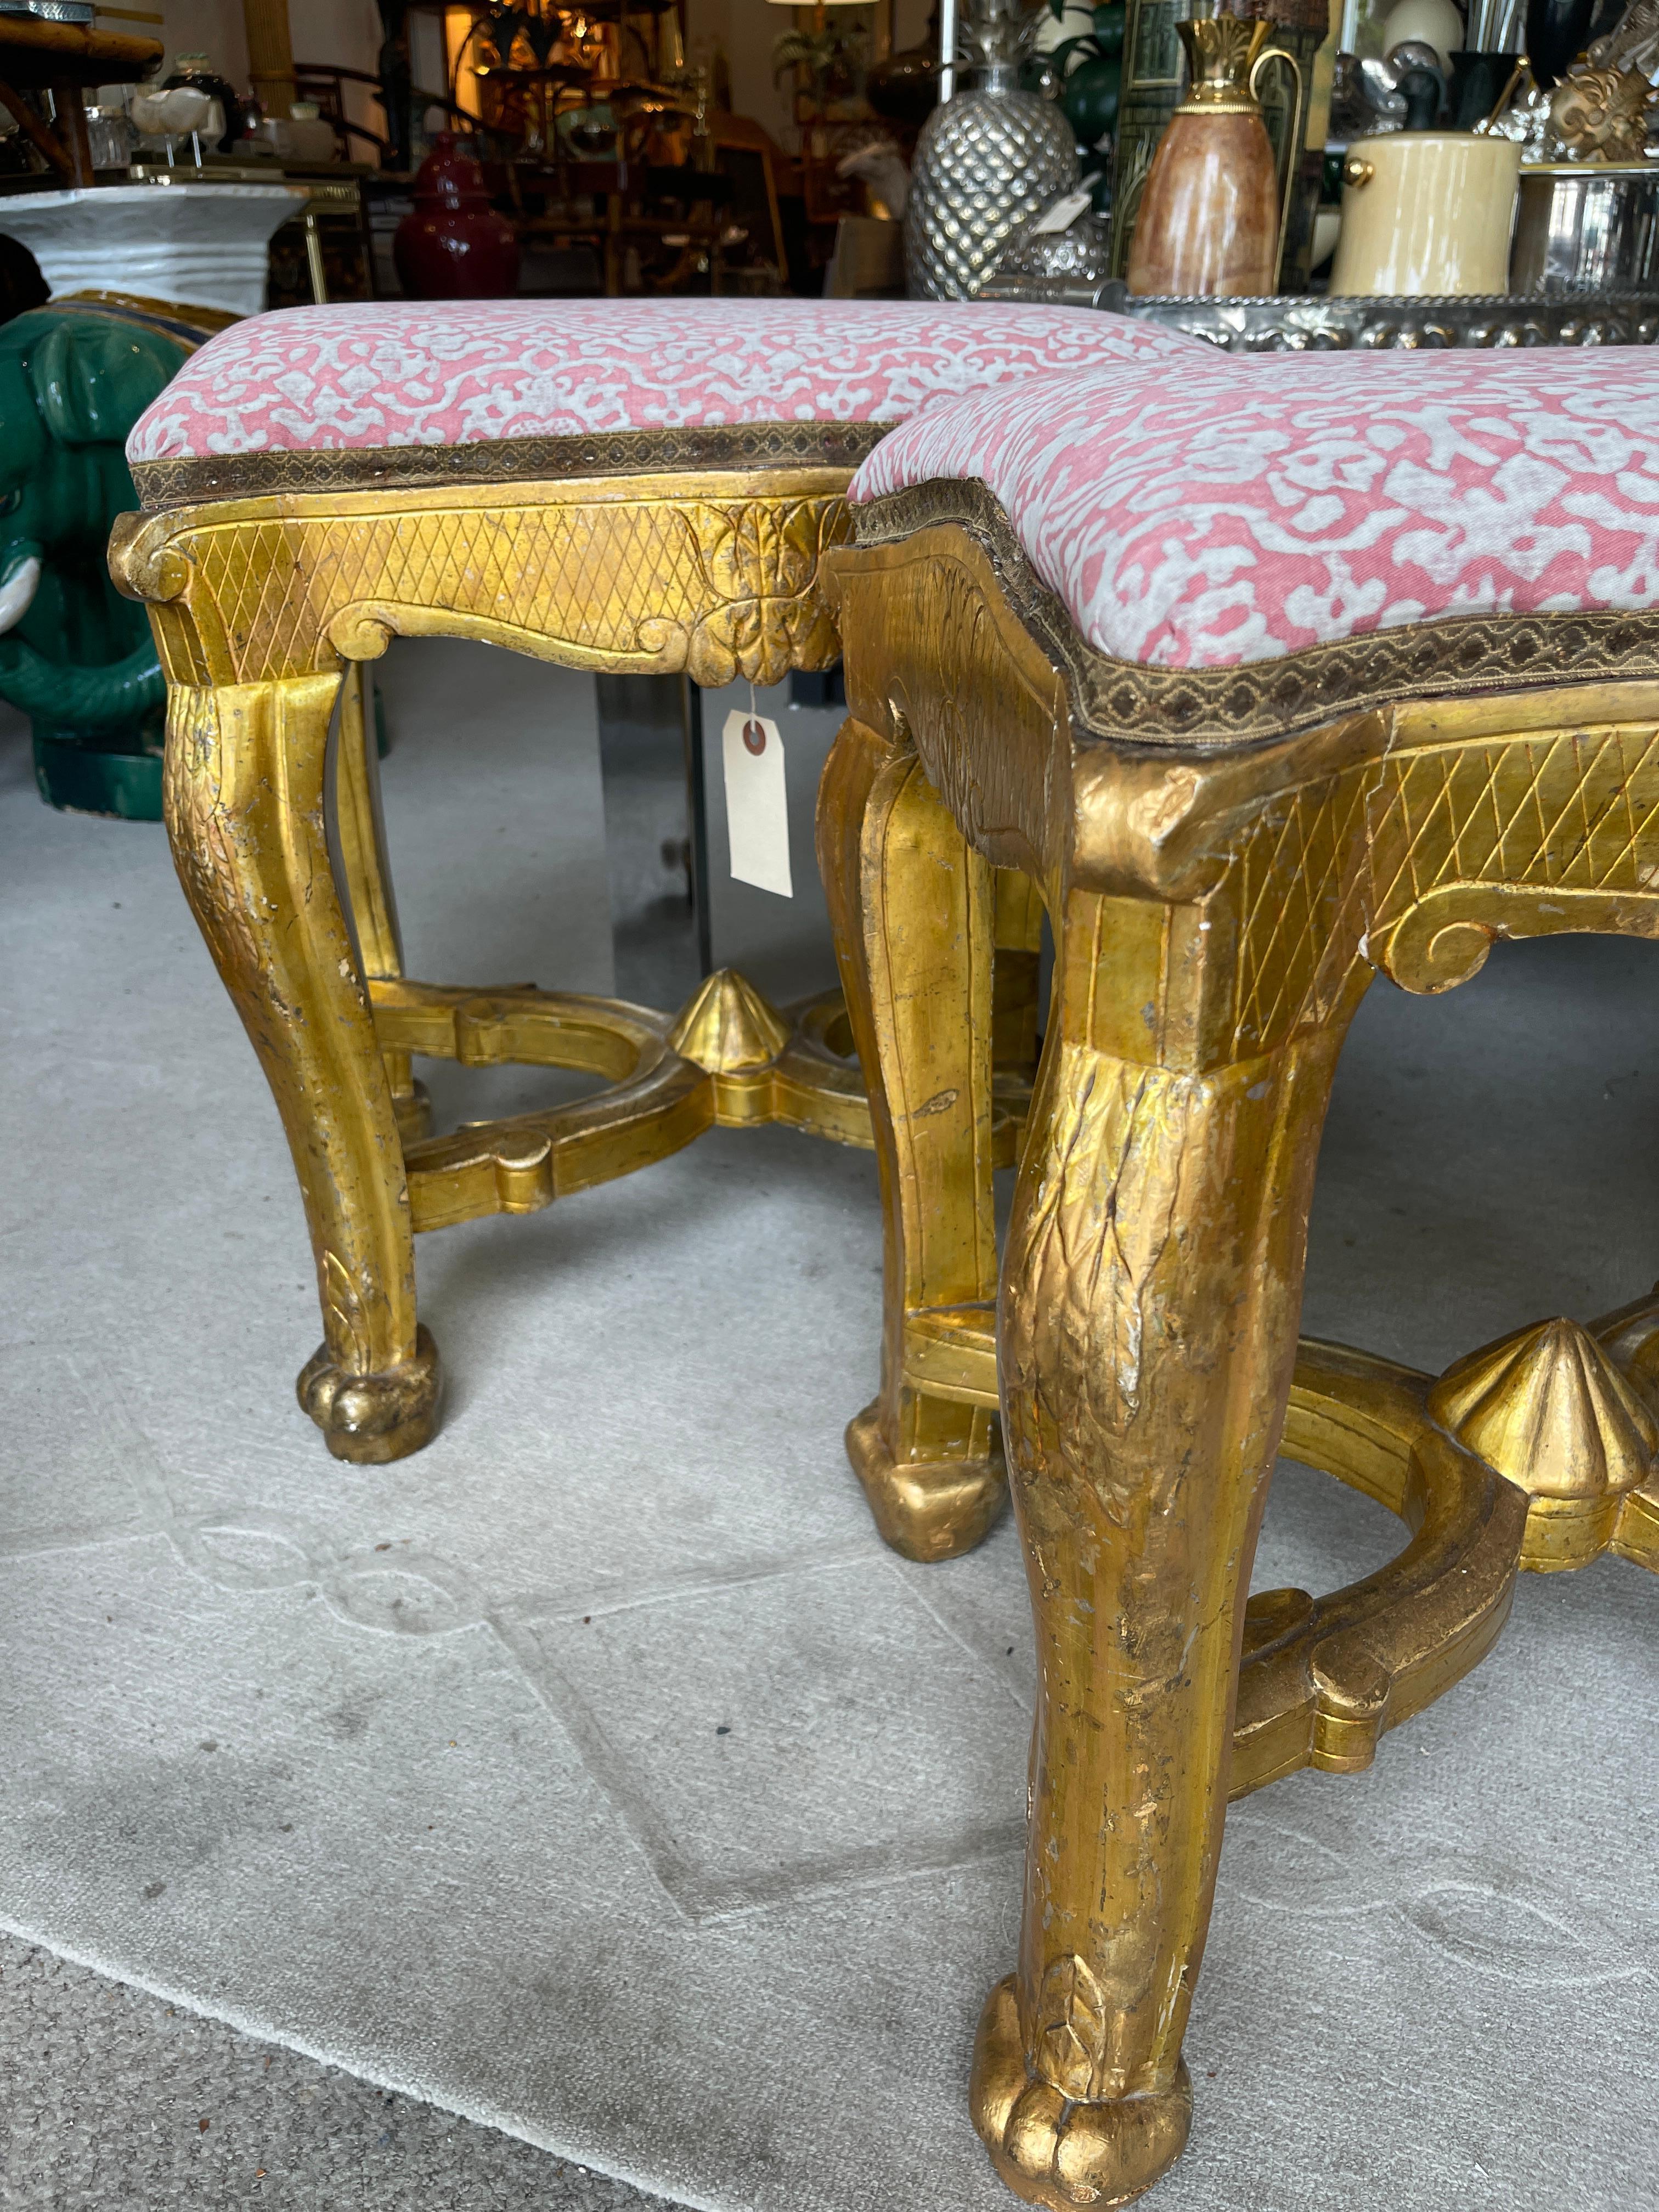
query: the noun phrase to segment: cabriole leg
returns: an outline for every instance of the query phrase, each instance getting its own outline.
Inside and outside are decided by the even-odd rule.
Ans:
[[[362,975],[369,980],[400,979],[404,973],[403,949],[392,881],[380,793],[379,757],[369,664],[348,661],[342,681],[335,779],[336,818],[341,878],[356,939]],[[392,1046],[382,1049],[399,1134],[406,1144],[430,1133],[430,1108],[425,1088],[413,1077],[410,1051]]]
[[[299,1377],[300,1397],[337,1457],[365,1463],[393,1460],[417,1449],[433,1432],[441,1382],[434,1346],[416,1323],[410,1210],[390,1089],[330,864],[323,807],[327,736],[340,678],[332,673],[241,686],[171,690],[164,793],[168,834],[185,891],[261,1061],[281,1114],[304,1197],[318,1272],[325,1341]]]
[[[989,1329],[996,1273],[992,1185],[992,872],[971,853],[912,755],[898,752],[861,723],[848,721],[827,763],[819,797],[819,853],[848,1012],[870,1095],[884,1207],[884,1285],[881,1389],[877,1400],[848,1425],[848,1449],[884,1539],[908,1557],[927,1561],[951,1557],[979,1543],[1000,1513],[1006,1492],[995,1405],[967,1370],[952,1379],[952,1328]]]
[[[1180,2046],[1207,1928],[1225,1806],[1243,1603],[1294,1363],[1309,1197],[1338,1031],[1310,1033],[1259,1059],[1188,1073],[1154,1034],[1149,1059],[1119,1056],[1148,1004],[1146,983],[1095,898],[1073,896],[1050,1027],[1003,1267],[1000,1344],[1011,1482],[1025,1551],[1041,1662],[1020,1970],[993,1994],[980,2027],[971,2093],[975,2122],[1005,2181],[1030,2201],[1053,2207],[1121,2203],[1156,2181],[1185,2144],[1192,2099]]]

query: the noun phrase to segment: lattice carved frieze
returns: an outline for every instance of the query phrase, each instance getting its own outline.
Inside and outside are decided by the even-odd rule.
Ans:
[[[820,556],[848,533],[843,470],[803,470],[771,480],[513,488],[252,501],[126,520],[113,544],[111,565],[125,591],[153,605],[167,672],[174,682],[239,684],[289,677],[378,654],[392,634],[471,635],[576,666],[622,672],[688,672],[698,684],[716,687],[742,675],[762,684],[833,662],[840,650],[837,626],[817,587]]]
[[[866,724],[913,745],[930,780],[973,845],[999,864],[1040,878],[1052,878],[1062,863],[1069,831],[1066,806],[1070,724],[1060,679],[994,592],[988,592],[982,563],[920,546],[901,549],[887,562],[832,557],[830,564],[844,629],[858,641],[848,661],[850,708]]]
[[[1659,727],[1644,721],[1411,743],[1273,795],[1254,817],[1236,848],[1231,881],[1237,914],[1235,1047],[1242,1054],[1267,1048],[1299,1028],[1328,1020],[1356,962],[1366,959],[1408,989],[1435,992],[1466,980],[1478,969],[1495,939],[1580,928],[1659,935]]]
[[[1444,671],[1426,666],[1421,698],[1340,716],[1270,747],[1200,748],[1098,741],[1079,732],[1070,715],[1063,667],[983,547],[963,528],[945,522],[896,542],[838,549],[825,564],[848,635],[849,701],[859,719],[910,744],[970,842],[1000,865],[1121,900],[1111,926],[1127,1004],[1158,1009],[1139,1037],[1115,1034],[1110,1049],[1139,1060],[1156,1026],[1167,1042],[1184,1025],[1197,1068],[1252,1057],[1340,1017],[1368,963],[1414,990],[1443,989],[1474,973],[1495,938],[1577,928],[1659,934],[1659,687],[1644,677],[1608,681],[1598,664],[1581,684],[1571,661],[1532,653],[1526,686],[1502,697],[1435,691]],[[1161,945],[1130,927],[1133,908],[1161,903],[1172,919]]]

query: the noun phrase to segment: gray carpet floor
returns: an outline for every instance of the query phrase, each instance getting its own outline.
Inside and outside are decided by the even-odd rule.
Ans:
[[[413,2212],[413,2208],[537,2207],[537,2212],[652,2212],[659,2201],[501,2133],[390,2093],[76,1966],[9,1936],[0,1938],[0,2207],[67,2212],[255,2206]]]
[[[879,1226],[871,1161],[772,1131],[717,1133],[672,1162],[523,1221],[479,1222],[421,1242],[420,1297],[452,1378],[442,1434],[398,1468],[347,1471],[330,1462],[291,1395],[319,1331],[302,1221],[271,1105],[178,894],[159,831],[46,813],[15,732],[0,733],[0,1103],[21,1174],[0,1202],[0,1922],[27,1948],[0,1958],[8,2046],[30,2045],[4,2184],[22,2203],[178,2202],[222,2153],[194,2073],[274,2075],[280,2113],[227,2091],[220,2132],[305,2203],[370,2203],[408,2144],[399,2203],[511,2202],[522,2177],[550,2203],[586,2169],[708,2212],[1007,2212],[964,2116],[968,2048],[984,1990],[1012,1965],[1018,1917],[1020,1809],[1034,1657],[1012,1532],[943,1569],[908,1567],[874,1539],[839,1437],[874,1382]],[[1648,1870],[1659,1777],[1659,1586],[1608,1561],[1579,1576],[1525,1579],[1498,1655],[1351,1778],[1296,1775],[1235,1811],[1187,2051],[1200,2094],[1193,2147],[1153,2200],[1159,2212],[1645,2211],[1659,2195],[1659,1906]],[[1316,1197],[1305,1326],[1430,1367],[1544,1314],[1595,1315],[1644,1290],[1659,1270],[1653,949],[1566,940],[1500,951],[1479,983],[1439,1001],[1371,993],[1340,1071]],[[442,980],[611,983],[603,783],[591,687],[503,657],[423,645],[389,657],[387,803],[413,970]],[[1389,1516],[1320,1476],[1281,1470],[1255,1578],[1331,1589],[1400,1547]],[[428,1068],[441,1121],[495,1110],[546,1077]],[[146,2108],[157,2162],[117,2184],[100,2139]],[[94,2141],[55,2166],[46,2145],[61,2125]],[[232,2154],[203,2201],[238,2202]]]

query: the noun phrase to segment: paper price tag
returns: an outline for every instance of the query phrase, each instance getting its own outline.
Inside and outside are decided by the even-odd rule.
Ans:
[[[1091,205],[1093,188],[1091,185],[1064,195],[1054,203],[1030,228],[1028,236],[1041,236],[1056,234],[1066,231]]]
[[[779,726],[768,718],[733,709],[726,718],[723,731],[723,763],[732,878],[785,897],[793,897],[790,863],[784,750]]]

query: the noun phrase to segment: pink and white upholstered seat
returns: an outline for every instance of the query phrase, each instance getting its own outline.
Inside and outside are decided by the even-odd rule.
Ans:
[[[1192,672],[1261,662],[1375,633],[1465,617],[1643,611],[1659,605],[1659,358],[1646,349],[1234,358],[1209,352],[1037,379],[931,409],[884,438],[860,471],[848,494],[856,508],[926,485],[983,488],[1085,643],[1119,661]]]
[[[862,456],[888,426],[969,392],[1042,373],[1066,380],[1116,365],[1211,356],[1203,343],[1132,319],[1079,309],[1018,305],[723,300],[453,302],[331,306],[265,314],[232,326],[201,349],[136,425],[126,450],[146,506],[295,480],[297,456],[386,454],[376,482],[411,482],[473,471],[541,473],[562,457],[547,441],[628,439],[649,461],[695,459],[674,434],[720,433],[732,461]],[[627,449],[588,445],[586,465],[627,465]],[[824,442],[823,426],[859,426],[851,437]]]

